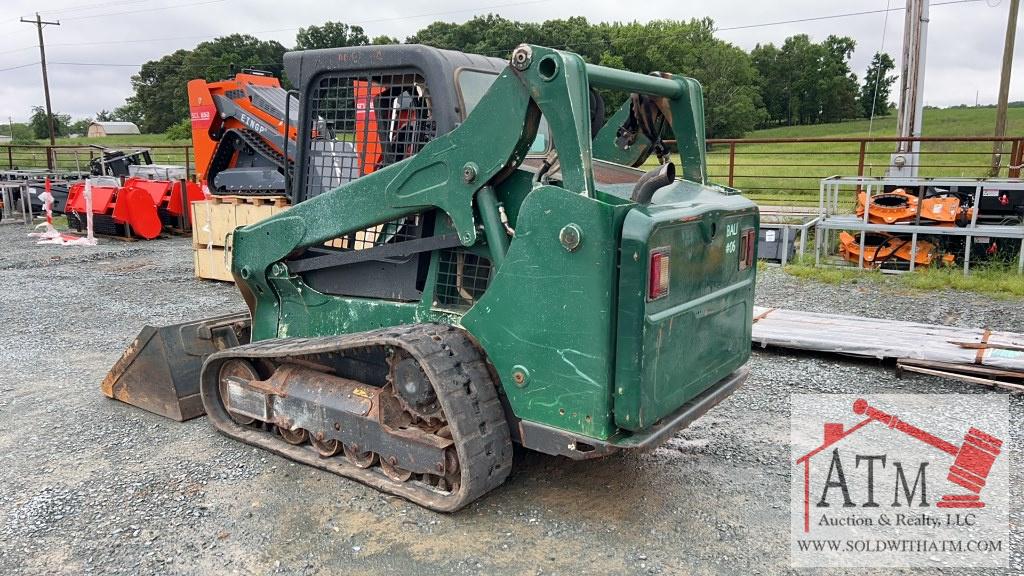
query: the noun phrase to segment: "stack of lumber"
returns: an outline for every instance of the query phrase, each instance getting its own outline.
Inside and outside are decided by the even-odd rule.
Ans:
[[[752,341],[760,345],[883,359],[895,359],[899,370],[929,374],[1024,392],[1024,334],[977,328],[962,328],[892,320],[758,307],[754,307]]]

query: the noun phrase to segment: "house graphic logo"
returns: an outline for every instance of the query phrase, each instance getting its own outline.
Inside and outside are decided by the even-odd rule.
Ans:
[[[1008,409],[1005,395],[883,395],[867,397],[844,395],[793,395],[792,400],[791,554],[793,566],[935,566],[1006,566],[1009,554],[1007,493],[1009,480]]]

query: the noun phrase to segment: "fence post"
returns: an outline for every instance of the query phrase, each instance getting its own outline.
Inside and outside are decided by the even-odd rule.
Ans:
[[[190,147],[186,144],[183,148],[184,152],[184,156],[185,174],[186,180],[191,180],[191,176],[190,173],[191,169],[190,165],[189,152]]]
[[[9,145],[8,144],[7,149],[7,150],[9,169],[12,170],[14,169],[13,158],[13,146]]]
[[[867,139],[861,139],[859,147],[858,170],[857,176],[864,177],[864,173]]]
[[[729,188],[734,187],[734,178],[735,158],[736,142],[737,141],[733,140],[730,142],[729,155],[728,182]]]
[[[54,158],[55,152],[52,146],[46,146],[47,167],[48,171],[53,172],[54,170]]]
[[[1024,164],[1024,139],[1018,139],[1013,142],[1010,158],[1008,174],[1007,178],[1020,178],[1021,172],[1021,164]]]

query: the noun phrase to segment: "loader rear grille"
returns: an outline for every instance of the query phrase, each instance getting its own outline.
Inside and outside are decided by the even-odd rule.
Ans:
[[[484,294],[490,281],[491,267],[489,260],[460,248],[441,250],[440,256],[435,299],[438,305],[445,308],[468,309]]]
[[[413,70],[385,74],[363,73],[329,73],[320,78],[310,91],[305,123],[312,143],[306,147],[305,176],[306,198],[312,197],[413,155],[436,136],[436,127],[431,114],[430,98],[424,78]]]

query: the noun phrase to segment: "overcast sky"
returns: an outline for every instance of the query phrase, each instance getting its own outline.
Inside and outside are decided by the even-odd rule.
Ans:
[[[884,13],[736,29],[732,28],[808,18],[886,9],[887,0],[851,0],[823,2],[819,0],[649,0],[645,2],[544,0],[438,0],[431,2],[404,0],[379,0],[372,2],[307,0],[1,0],[0,19],[0,115],[26,121],[32,105],[42,105],[43,95],[35,26],[18,22],[38,9],[45,20],[60,20],[60,27],[44,27],[53,109],[79,118],[119,106],[131,94],[130,77],[142,63],[211,38],[232,33],[248,33],[263,39],[275,39],[290,48],[299,27],[335,20],[363,26],[369,36],[385,34],[403,39],[433,20],[461,22],[481,14],[496,13],[510,19],[536,21],[580,15],[580,6],[587,6],[585,15],[591,22],[712,17],[720,30],[718,36],[747,50],[762,42],[780,43],[788,36],[805,32],[818,41],[831,34],[848,35],[858,42],[851,69],[861,77],[873,53],[883,47],[898,61],[902,38],[903,10],[889,12],[886,26]],[[1009,0],[982,0],[936,5],[950,0],[935,0],[931,9],[925,95],[926,104],[940,106],[996,102],[1000,67]],[[1015,54],[1017,63],[1009,100],[1024,100],[1024,21],[1022,17]],[[902,7],[905,0],[888,0],[890,8]]]

